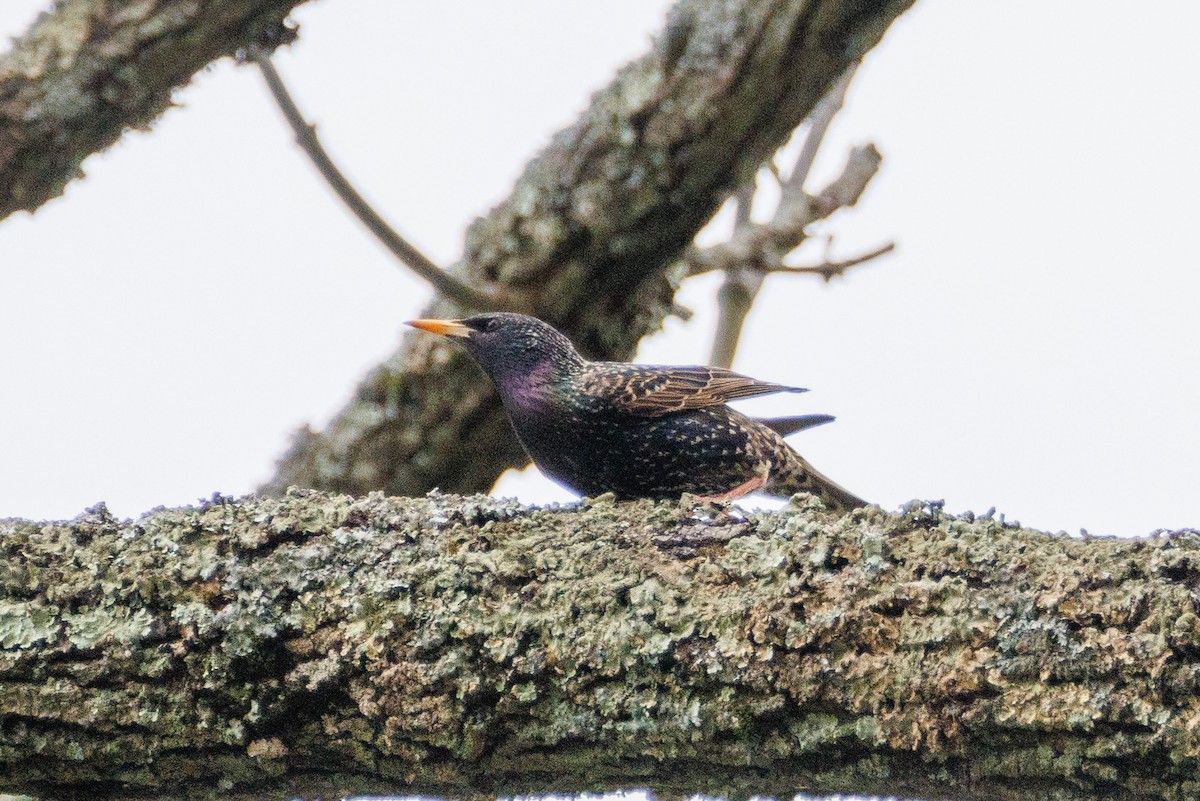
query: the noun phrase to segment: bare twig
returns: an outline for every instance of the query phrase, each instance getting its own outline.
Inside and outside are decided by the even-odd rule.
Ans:
[[[782,259],[807,239],[806,227],[829,216],[839,209],[853,206],[878,170],[882,158],[873,145],[869,144],[852,150],[840,175],[814,195],[785,193],[772,220],[764,224],[755,224],[740,232],[736,231],[729,241],[703,248],[692,247],[681,256],[690,277],[718,270],[726,271],[753,263],[757,271],[773,271],[774,266],[782,266]]]
[[[745,322],[764,277],[763,272],[750,270],[743,266],[727,269],[725,280],[718,294],[719,317],[709,361],[712,365],[727,368],[731,367]],[[756,192],[756,183],[752,181],[739,188],[736,197],[735,227],[731,238],[735,238],[754,227],[751,217],[753,199]]]
[[[833,86],[830,91],[817,105],[807,119],[809,131],[799,152],[792,170],[783,186],[784,191],[801,192],[814,163],[821,144],[832,122],[833,118],[842,108],[849,86],[855,75],[860,62],[853,62]]]
[[[826,260],[819,264],[814,265],[796,266],[781,265],[762,268],[764,272],[779,273],[808,274],[819,274],[828,282],[832,277],[844,274],[847,269],[875,259],[894,250],[896,246],[894,242],[890,242],[871,251],[849,259],[836,261]]]
[[[679,319],[682,321],[687,322],[693,318],[694,314],[693,310],[678,303],[674,303],[671,308],[670,315]]]
[[[259,48],[250,48],[249,55],[261,71],[273,97],[293,131],[297,142],[333,190],[366,227],[406,266],[433,286],[438,293],[464,308],[481,310],[501,308],[517,309],[521,305],[495,289],[490,292],[480,291],[459,281],[443,270],[403,237],[382,218],[361,195],[335,165],[319,140],[314,126],[306,121],[271,62],[268,53]]]
[[[753,200],[756,193],[756,178],[752,180],[738,189],[735,195],[736,206],[735,211],[735,231],[747,228],[753,224],[751,219]]]
[[[702,250],[692,248],[684,258],[692,275],[720,268],[727,274],[718,296],[719,318],[709,362],[716,366],[731,368],[745,320],[768,272],[821,272],[827,280],[850,265],[838,269],[833,262],[823,272],[818,269],[784,268],[782,258],[805,241],[807,226],[844,205],[852,205],[862,190],[849,196],[828,189],[813,199],[805,193],[803,187],[824,137],[835,115],[842,107],[847,90],[857,68],[857,62],[851,65],[807,118],[808,132],[787,181],[781,181],[781,198],[771,223],[757,226],[750,219],[750,206],[754,193],[753,182],[738,191],[738,215],[730,242]],[[779,174],[774,162],[768,163],[778,181]],[[849,197],[849,203],[838,202]]]

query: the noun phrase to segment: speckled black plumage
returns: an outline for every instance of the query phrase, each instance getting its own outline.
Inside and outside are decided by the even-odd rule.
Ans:
[[[621,498],[673,498],[685,492],[726,501],[754,491],[785,497],[800,491],[818,494],[830,508],[846,509],[864,506],[865,502],[823,476],[787,445],[782,435],[833,419],[819,415],[758,422],[725,405],[730,400],[778,392],[800,392],[805,390],[757,380],[719,368],[649,366],[610,362],[589,362],[582,358],[564,335],[535,317],[497,312],[454,321],[412,321],[414,327],[458,338],[493,381],[521,443],[542,472],[579,494],[592,496],[611,491]]]

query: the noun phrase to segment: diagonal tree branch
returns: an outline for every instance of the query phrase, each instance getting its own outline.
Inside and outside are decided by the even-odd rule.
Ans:
[[[743,518],[691,503],[592,503],[543,511],[482,497],[364,498],[298,493],[283,499],[226,499],[120,522],[99,507],[69,523],[0,522],[0,790],[69,801],[344,797],[362,793],[441,795],[473,801],[540,791],[572,792],[642,786],[670,796],[789,797],[797,791],[984,801],[1186,801],[1200,790],[1200,534],[1180,531],[1133,541],[1055,536],[915,504],[899,515],[871,508],[835,518],[801,495],[785,511]]]
[[[362,196],[336,166],[320,141],[314,126],[307,123],[270,59],[270,54],[255,46],[249,50],[250,57],[258,66],[273,97],[293,132],[297,143],[336,194],[372,234],[376,236],[396,257],[419,277],[426,281],[444,298],[465,309],[525,311],[515,298],[505,296],[502,287],[491,286],[489,290],[477,290],[445,272],[386,222]]]
[[[30,30],[0,57],[0,220],[17,210],[33,210],[61,193],[68,182],[81,175],[80,166],[88,156],[113,144],[127,129],[145,129],[171,105],[171,91],[186,84],[206,64],[252,45],[273,47],[292,39],[295,33],[282,25],[289,11],[304,0],[143,0],[64,0],[39,17]]]
[[[533,312],[565,332],[591,358],[625,359],[673,307],[678,257],[726,198],[780,146],[843,72],[870,49],[912,0],[738,0],[726,3],[680,0],[648,53],[624,68],[576,123],[562,132],[526,168],[509,198],[468,230],[465,259],[449,271],[467,284],[500,284],[524,298]],[[505,468],[526,463],[491,389],[462,352],[426,337],[407,337],[398,353],[364,380],[349,403],[323,432],[301,431],[266,490],[279,493],[291,484],[358,493],[381,488],[396,494],[416,494],[435,486],[454,491],[484,491]],[[462,312],[456,305],[437,299],[422,316],[451,317]]]

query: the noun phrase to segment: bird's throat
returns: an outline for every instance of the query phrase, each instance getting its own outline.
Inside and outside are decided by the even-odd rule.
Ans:
[[[514,419],[532,414],[545,414],[553,409],[560,394],[558,390],[561,383],[561,377],[555,374],[554,365],[545,362],[522,374],[515,373],[504,376],[496,383],[506,405]]]

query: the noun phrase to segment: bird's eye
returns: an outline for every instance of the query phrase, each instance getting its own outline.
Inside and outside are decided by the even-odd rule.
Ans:
[[[481,315],[472,320],[469,326],[480,333],[489,332],[495,330],[497,323],[495,318]]]

